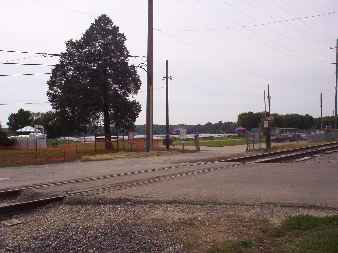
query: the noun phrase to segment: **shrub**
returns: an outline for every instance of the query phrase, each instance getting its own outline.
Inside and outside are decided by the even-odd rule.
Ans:
[[[14,145],[15,141],[11,139],[8,138],[7,134],[0,129],[0,146],[10,146]]]

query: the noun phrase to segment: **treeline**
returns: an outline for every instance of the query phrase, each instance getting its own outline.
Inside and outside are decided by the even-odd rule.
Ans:
[[[95,135],[104,135],[104,129],[101,122],[97,121],[92,122],[89,124],[82,124],[75,120],[68,118],[68,119],[62,114],[58,112],[54,111],[49,111],[45,113],[36,113],[23,109],[19,109],[18,112],[10,114],[7,125],[8,125],[10,133],[14,134],[17,130],[27,126],[42,126],[48,138],[55,138],[65,136],[72,136]],[[114,135],[126,133],[128,130],[121,127],[117,128],[117,127],[111,127]],[[128,128],[133,128],[133,123],[127,124]]]
[[[304,130],[315,129],[321,129],[321,118],[315,118],[308,114],[304,115],[296,114],[272,114],[273,120],[273,127],[284,128],[295,128]],[[245,128],[249,129],[258,128],[263,125],[264,116],[264,112],[255,113],[251,112],[247,112],[245,113],[241,113],[238,117],[238,125]],[[334,117],[323,117],[323,128],[333,128],[334,124]]]
[[[172,125],[170,126],[170,130],[171,134],[178,134],[178,129],[182,128],[187,129],[187,134],[200,133],[220,134],[227,133],[233,133],[237,127],[237,123],[231,122],[224,122],[220,121],[216,123],[207,122],[206,124],[188,125],[184,124]],[[153,133],[156,134],[161,135],[166,134],[166,126],[164,125],[154,125],[153,128]],[[145,125],[136,125],[136,126],[135,130],[137,134],[145,134]]]

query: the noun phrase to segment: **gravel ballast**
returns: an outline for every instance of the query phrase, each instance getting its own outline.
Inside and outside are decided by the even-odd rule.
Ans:
[[[251,238],[258,235],[263,227],[269,224],[278,224],[287,216],[300,214],[325,215],[334,214],[335,212],[329,211],[295,208],[281,208],[277,206],[234,206],[218,204],[204,204],[153,202],[149,201],[116,200],[100,197],[102,198],[70,199],[61,204],[56,204],[40,209],[11,217],[22,223],[14,226],[7,226],[2,222],[0,226],[0,252],[204,252],[217,241],[234,240],[241,238]]]

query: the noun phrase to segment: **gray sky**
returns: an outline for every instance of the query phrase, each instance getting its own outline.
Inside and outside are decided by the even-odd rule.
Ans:
[[[196,0],[155,0],[155,27],[161,31],[155,31],[155,95],[154,122],[163,124],[165,120],[165,83],[161,79],[165,72],[165,59],[169,60],[171,74],[175,79],[170,83],[171,123],[202,123],[219,121],[235,121],[239,112],[264,110],[263,91],[269,81],[272,91],[272,111],[279,113],[307,113],[319,116],[319,93],[324,92],[324,114],[332,114],[334,101],[335,68],[330,63],[335,62],[335,52],[328,47],[334,46],[338,35],[338,14],[326,15],[330,12],[338,10],[338,0],[332,0]],[[147,17],[147,0],[102,0],[98,1],[82,0],[8,0],[1,3],[0,28],[1,38],[0,49],[58,53],[65,49],[64,42],[72,38],[77,40],[99,14],[106,13],[127,37],[127,46],[132,55],[146,55]],[[0,121],[4,126],[10,113],[22,108],[36,112],[50,110],[49,104],[24,105],[28,102],[45,102],[48,76],[15,77],[0,77],[0,104],[9,104],[0,108]],[[56,59],[47,59],[30,55],[0,52],[0,62],[19,60],[23,63],[54,63]],[[33,73],[49,72],[50,67],[40,67],[8,66],[0,65],[0,74]],[[137,97],[145,110],[145,73],[140,71],[143,83],[141,92]],[[306,16],[310,18],[272,24],[275,21]],[[145,115],[144,110],[136,122],[144,125]]]

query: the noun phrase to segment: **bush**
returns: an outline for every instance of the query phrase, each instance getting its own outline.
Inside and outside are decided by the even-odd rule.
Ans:
[[[15,144],[15,141],[11,139],[8,138],[7,134],[0,129],[0,146],[11,146]]]

